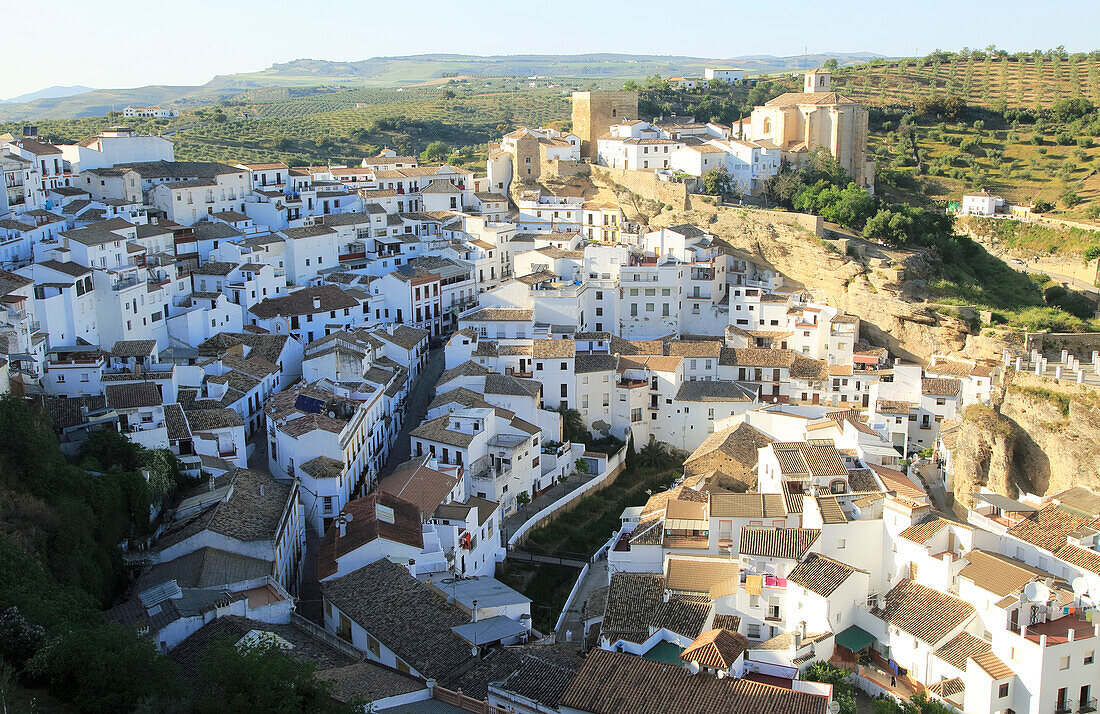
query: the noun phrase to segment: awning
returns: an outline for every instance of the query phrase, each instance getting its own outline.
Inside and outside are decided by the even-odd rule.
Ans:
[[[875,637],[858,626],[853,625],[835,636],[834,639],[835,644],[839,645],[852,652],[859,652],[875,643]]]

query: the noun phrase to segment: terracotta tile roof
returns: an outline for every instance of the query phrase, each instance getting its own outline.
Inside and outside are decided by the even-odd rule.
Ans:
[[[543,645],[513,646],[492,650],[480,661],[460,676],[446,680],[442,685],[453,691],[461,690],[464,695],[479,700],[485,700],[490,685],[513,692],[551,708],[556,708],[558,700],[582,664],[584,659],[570,651]]]
[[[722,340],[715,340],[697,341],[673,340],[668,343],[668,353],[670,356],[716,358],[720,357],[722,345]]]
[[[123,358],[128,357],[148,356],[154,353],[157,347],[157,340],[120,340],[115,343],[110,352],[110,356]]]
[[[841,456],[833,444],[798,442],[775,442],[770,446],[777,458],[783,476],[811,476],[821,478],[832,478],[847,477],[848,473]]]
[[[996,680],[1007,679],[1015,676],[1015,672],[1002,660],[995,655],[990,651],[972,657],[978,666],[982,668],[992,679]]]
[[[680,656],[681,660],[685,662],[696,662],[702,666],[727,671],[748,648],[749,642],[743,635],[723,629],[716,628],[704,632],[683,651]]]
[[[967,632],[963,631],[939,647],[934,654],[952,666],[965,672],[968,658],[991,651],[991,645],[983,640]]]
[[[329,312],[357,307],[361,303],[338,286],[329,284],[304,288],[281,297],[267,298],[250,308],[249,312],[261,319],[269,319],[278,316],[290,316]],[[315,308],[315,299],[320,301]]]
[[[828,106],[842,104],[858,104],[853,100],[835,92],[813,93],[792,92],[783,94],[766,102],[764,107],[815,106]]]
[[[966,554],[967,565],[958,573],[958,577],[968,579],[977,586],[999,596],[1005,596],[1016,593],[1028,583],[1035,579],[1050,578],[1051,574],[1004,555],[976,549]]]
[[[713,380],[682,381],[675,397],[676,400],[690,402],[750,402],[756,400],[756,392],[737,382]]]
[[[467,624],[470,618],[461,610],[412,576],[403,566],[382,559],[338,579],[321,582],[321,590],[326,599],[424,676],[438,679],[452,674],[471,657],[469,645],[450,629],[455,626]]]
[[[946,699],[964,692],[965,688],[965,683],[960,677],[944,680],[933,684],[929,686],[929,690],[935,695],[941,698]]]
[[[449,429],[450,415],[445,415],[425,421],[411,431],[410,436],[427,440],[465,448],[471,444],[475,435],[451,430]]]
[[[783,518],[788,514],[781,494],[741,493],[731,493],[729,494],[710,494],[710,517],[731,518]]]
[[[146,407],[159,406],[163,404],[160,391],[154,382],[137,382],[124,384],[109,384],[104,389],[108,407],[115,409],[130,409]]]
[[[664,578],[662,574],[648,573],[612,573],[604,616],[601,626],[601,636],[609,639],[612,643],[620,639],[641,643],[651,635],[651,628],[665,628],[678,634],[694,638],[700,633],[709,610],[709,598],[704,605],[703,598],[679,595],[671,596],[668,602],[664,601]]]
[[[828,524],[838,524],[847,523],[848,519],[840,505],[836,496],[817,496],[816,500],[822,516],[823,523]]]
[[[326,531],[318,550],[318,578],[323,579],[336,573],[338,559],[377,539],[384,539],[419,549],[424,548],[420,513],[416,506],[388,493],[376,491],[362,498],[347,503],[341,513],[352,517],[345,525],[345,535],[340,535],[338,525],[334,524]],[[393,512],[393,523],[378,519],[377,506],[389,507]]]
[[[922,381],[922,395],[949,396],[957,396],[961,388],[961,383],[958,379],[940,378],[924,378]]]
[[[899,537],[904,538],[918,544],[924,544],[931,538],[945,528],[951,525],[953,522],[946,519],[935,515],[931,515],[908,527],[899,533]]]
[[[420,457],[416,457],[398,466],[394,472],[379,482],[378,490],[392,495],[412,504],[418,508],[422,516],[434,512],[437,507],[446,500],[447,496],[457,483],[457,478],[428,467],[426,463],[430,458],[425,455]]]
[[[537,359],[542,358],[553,358],[557,359],[572,358],[575,356],[575,342],[571,339],[537,339],[532,342],[533,357]]]
[[[674,591],[712,596],[712,589],[716,586],[722,587],[732,582],[732,589],[722,594],[729,594],[736,591],[739,569],[739,562],[716,558],[669,557],[666,564],[665,588]]]
[[[685,473],[691,475],[719,470],[730,477],[741,482],[747,490],[755,485],[755,479],[752,472],[758,461],[758,449],[772,443],[772,439],[762,432],[745,423],[717,431],[709,436],[685,461]]]
[[[737,553],[758,557],[779,558],[801,560],[820,536],[820,529],[795,528],[745,527],[740,530],[740,540]]]
[[[1096,528],[1100,527],[1100,518],[1093,518],[1077,513],[1072,512],[1065,507],[1052,503],[1033,513],[1007,531],[1008,535],[1017,538],[1054,554],[1067,544],[1067,536],[1085,526]]]
[[[823,597],[828,597],[855,572],[866,572],[824,555],[811,553],[789,573],[788,580]]]
[[[485,321],[515,321],[528,322],[533,319],[533,309],[487,308],[483,308],[474,313],[461,317],[460,320]]]
[[[594,649],[560,699],[559,706],[595,714],[725,714],[826,714],[829,698],[794,691],[744,679],[693,676],[687,668],[672,666],[633,655]]]
[[[213,532],[244,542],[274,541],[287,509],[291,486],[277,481],[270,474],[244,469],[237,469],[218,479],[216,486],[232,484],[232,490],[225,501],[218,501],[195,514],[177,520],[171,523],[157,541],[157,548],[162,548],[181,542],[208,529]]]
[[[879,400],[877,403],[877,411],[884,414],[907,415],[910,411],[912,406],[908,401],[886,400]]]
[[[909,579],[903,579],[885,595],[883,608],[872,608],[871,613],[885,622],[933,646],[973,616],[975,611],[973,605],[964,600],[919,584]]]

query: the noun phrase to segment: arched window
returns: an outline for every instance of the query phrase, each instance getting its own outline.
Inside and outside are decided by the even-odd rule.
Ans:
[[[612,117],[616,117],[617,115],[617,109],[612,108]]]
[[[847,492],[847,484],[845,480],[841,479],[836,479],[831,482],[830,487],[830,491],[835,494],[841,494]]]
[[[772,129],[771,126],[771,118],[765,118],[763,125],[763,133],[766,135],[770,134]]]

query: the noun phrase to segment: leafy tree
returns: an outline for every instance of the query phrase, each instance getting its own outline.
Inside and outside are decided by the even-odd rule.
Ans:
[[[427,145],[421,155],[421,159],[427,162],[440,162],[450,154],[450,148],[443,141],[433,141]]]
[[[1067,208],[1072,208],[1083,202],[1083,199],[1074,191],[1071,190],[1064,193],[1061,197],[1061,203]]]
[[[17,607],[12,606],[0,613],[0,661],[6,662],[18,669],[22,669],[34,654],[40,644],[45,637],[45,629],[39,625],[28,623]]]
[[[586,426],[582,415],[578,410],[569,408],[562,404],[557,410],[562,419],[563,438],[567,441],[578,443],[583,443],[590,440],[590,434]]]
[[[516,503],[518,508],[524,508],[531,503],[531,498],[530,493],[526,491],[521,491],[516,496]]]
[[[867,221],[863,233],[864,237],[870,240],[878,241],[890,245],[903,245],[909,242],[910,235],[913,229],[913,222],[911,217],[902,210],[882,209]]]
[[[130,712],[147,699],[172,700],[182,695],[181,683],[174,663],[157,651],[150,640],[140,638],[130,629],[118,624],[111,623],[67,632],[47,642],[28,663],[28,672],[50,684],[53,691],[72,700],[81,712]]]
[[[332,699],[332,683],[315,677],[315,666],[291,657],[273,643],[263,643],[248,647],[237,647],[230,639],[210,646],[200,662],[199,694],[194,708],[197,714],[264,712],[279,714],[349,714],[363,710],[364,703],[357,701],[339,703]]]
[[[587,459],[581,458],[575,460],[575,468],[578,474],[585,474],[589,473],[589,465]]]
[[[635,80],[628,80],[623,84],[623,89],[629,91],[636,91],[642,88],[640,86]]]
[[[1038,199],[1033,202],[1031,209],[1033,213],[1045,213],[1053,210],[1054,205],[1047,201]]]
[[[830,684],[833,688],[833,699],[839,706],[839,714],[857,714],[858,708],[852,686],[848,680],[849,672],[825,661],[820,661],[811,665],[803,676],[803,680]]]
[[[638,453],[638,464],[644,467],[656,469],[661,469],[671,467],[675,462],[675,458],[670,451],[667,445],[662,442],[652,440]]]
[[[1100,246],[1093,246],[1086,249],[1083,253],[1083,258],[1086,263],[1096,259],[1100,258]]]
[[[456,93],[452,90],[448,89],[443,91],[442,96],[444,100],[448,101],[456,98]]]
[[[1051,109],[1052,114],[1061,121],[1065,122],[1080,118],[1092,113],[1095,108],[1091,101],[1083,97],[1076,97],[1062,99],[1056,102]]]
[[[835,58],[827,58],[823,64],[823,69],[833,71],[839,68],[839,61]]]
[[[701,177],[704,193],[710,195],[723,196],[733,192],[734,180],[724,165],[705,171]]]

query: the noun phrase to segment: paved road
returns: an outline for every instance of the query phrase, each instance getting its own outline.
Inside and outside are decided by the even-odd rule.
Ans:
[[[578,568],[583,568],[587,561],[556,556],[557,555],[545,555],[534,553],[520,549],[509,549],[506,556],[508,560],[537,563],[541,563],[566,566]]]
[[[586,483],[596,477],[596,474],[572,474],[566,483],[557,482],[541,493],[526,507],[520,508],[504,519],[501,528],[504,533],[505,541],[509,540],[516,531],[530,518],[565,495],[579,488]]]
[[[564,645],[567,641],[573,646],[583,649],[584,641],[584,628],[583,611],[584,605],[594,591],[602,587],[608,586],[610,581],[608,562],[606,558],[601,558],[591,565],[579,589],[573,605],[566,611],[561,630],[557,632],[558,642]],[[572,632],[571,637],[567,637],[567,632]]]
[[[1083,291],[1091,294],[1095,298],[1100,290],[1095,286],[1076,278],[1052,272],[1040,266],[1036,266],[1026,263],[1022,265],[1016,263],[1012,263],[1011,259],[1005,259],[1012,268],[1022,272],[1031,273],[1041,273],[1046,275],[1057,282],[1061,282]]]
[[[435,388],[444,366],[444,349],[438,348],[429,351],[424,369],[410,391],[405,421],[386,463],[381,470],[379,478],[383,478],[391,473],[402,463],[410,457],[410,447],[409,432],[422,422],[428,406],[435,395]]]

